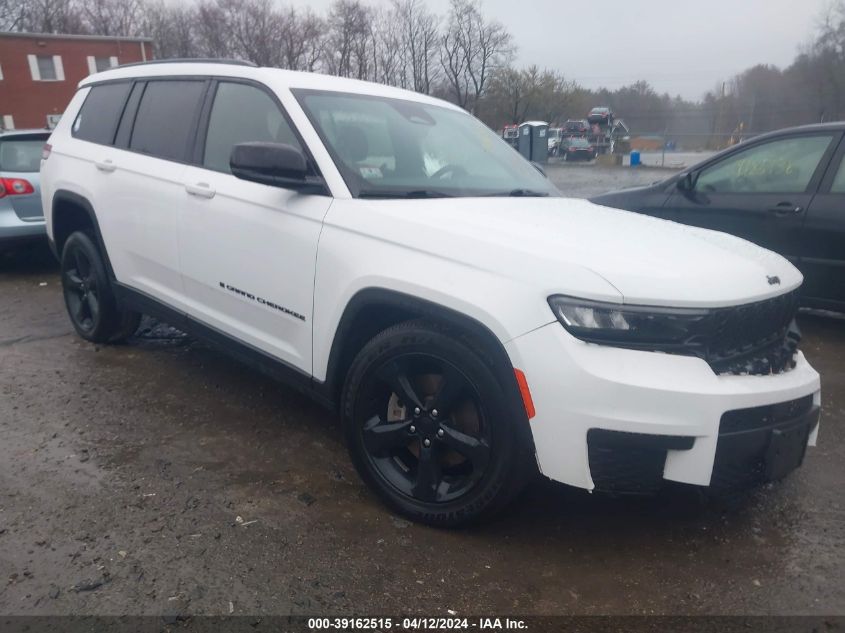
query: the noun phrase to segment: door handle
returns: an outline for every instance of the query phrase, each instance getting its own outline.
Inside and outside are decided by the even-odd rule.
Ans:
[[[195,184],[186,184],[185,188],[188,194],[209,199],[214,197],[216,192],[208,183],[203,182],[199,182]]]
[[[803,207],[794,204],[790,202],[782,202],[768,209],[768,211],[777,215],[790,215],[799,214],[803,211]]]
[[[95,165],[97,169],[103,172],[109,173],[115,171],[116,167],[111,159],[106,159],[101,161],[95,161]]]

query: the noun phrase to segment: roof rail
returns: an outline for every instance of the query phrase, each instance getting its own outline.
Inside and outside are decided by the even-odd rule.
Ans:
[[[179,63],[209,63],[241,66],[258,67],[258,65],[250,61],[235,59],[213,58],[175,58],[171,59],[161,59],[123,64],[118,67],[123,68],[158,64]]]

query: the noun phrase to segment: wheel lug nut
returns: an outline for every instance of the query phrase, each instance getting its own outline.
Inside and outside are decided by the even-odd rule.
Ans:
[[[445,433],[443,429],[439,429],[437,432],[437,436],[442,438],[443,436],[444,438]]]
[[[419,416],[421,412],[421,410],[419,407],[415,407],[414,410],[414,414],[415,416]]]
[[[433,409],[431,412],[431,417],[432,417],[436,418],[438,415],[438,411],[437,409]]]
[[[428,439],[425,439],[423,443],[424,446],[426,447],[430,447],[431,443],[432,442]]]
[[[416,431],[416,427],[413,425],[411,425],[409,429],[411,433],[415,433]]]

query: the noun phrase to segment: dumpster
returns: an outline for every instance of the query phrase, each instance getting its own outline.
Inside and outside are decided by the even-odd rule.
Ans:
[[[548,156],[548,142],[547,137],[549,128],[548,123],[540,121],[530,121],[522,123],[519,127],[519,132],[518,151],[526,158],[531,161],[539,163],[546,163]]]

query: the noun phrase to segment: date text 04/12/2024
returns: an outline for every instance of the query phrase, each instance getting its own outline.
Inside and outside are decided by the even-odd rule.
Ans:
[[[374,618],[359,617],[355,618],[308,618],[308,629],[312,631],[323,630],[339,630],[343,631],[370,630],[382,631],[389,630],[409,631],[420,630],[445,631],[450,630],[522,630],[528,629],[526,621],[516,618],[507,618],[489,617],[469,618],[417,617],[395,618],[373,617]]]

